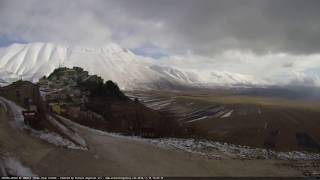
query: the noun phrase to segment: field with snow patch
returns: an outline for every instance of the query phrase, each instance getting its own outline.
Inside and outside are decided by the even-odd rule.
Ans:
[[[199,137],[216,141],[248,146],[258,148],[265,148],[273,150],[288,151],[299,150],[315,152],[320,152],[320,132],[317,127],[320,127],[320,112],[317,104],[313,103],[277,98],[258,97],[236,96],[225,94],[204,93],[168,92],[144,91],[138,92],[126,92],[132,98],[137,98],[148,107],[169,113],[177,119],[182,126],[192,133]]]

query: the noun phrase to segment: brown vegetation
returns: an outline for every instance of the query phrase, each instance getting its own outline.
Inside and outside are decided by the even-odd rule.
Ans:
[[[140,135],[148,137],[153,137],[172,136],[177,135],[181,132],[180,127],[175,120],[162,113],[156,111],[148,108],[138,102],[134,102],[130,100],[120,101],[113,99],[115,98],[110,98],[92,97],[86,106],[89,109],[103,116],[107,122],[108,126],[107,130],[118,132],[121,132],[125,134]]]

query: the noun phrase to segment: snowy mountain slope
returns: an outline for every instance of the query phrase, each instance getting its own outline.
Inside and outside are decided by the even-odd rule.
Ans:
[[[0,80],[0,87],[4,86],[8,84],[7,82],[1,79]]]
[[[268,83],[262,80],[261,80],[249,75],[245,75],[237,73],[232,73],[224,71],[212,71],[208,72],[199,72],[198,75],[201,75],[201,83],[207,85],[207,86],[212,85],[220,85],[224,86],[233,85],[265,85]]]
[[[155,88],[164,87],[168,88],[179,85],[187,86],[201,84],[252,84],[252,82],[258,82],[254,78],[243,75],[235,74],[224,72],[210,72],[205,74],[196,71],[192,72],[183,70],[173,67],[158,65],[154,60],[135,55],[130,51],[122,48],[115,44],[110,44],[100,48],[93,48],[73,47],[48,43],[33,43],[29,44],[14,44],[0,51],[0,77],[2,81],[11,82],[20,78],[35,82],[41,77],[49,74],[56,68],[60,66],[72,67],[77,66],[81,67],[93,74],[97,74],[106,80],[114,80],[122,89]]]

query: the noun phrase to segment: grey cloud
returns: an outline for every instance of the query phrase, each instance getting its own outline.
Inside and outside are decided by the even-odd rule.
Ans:
[[[318,53],[320,49],[320,36],[317,35],[320,31],[320,24],[319,20],[320,14],[320,1],[314,0],[283,0],[279,1],[269,0],[262,0],[258,1],[250,0],[196,0],[172,1],[136,0],[131,1],[121,1],[121,7],[125,7],[126,13],[131,17],[143,20],[163,21],[167,27],[165,35],[176,40],[170,43],[171,48],[190,49],[198,53],[202,53],[206,54],[227,49],[232,49],[251,50],[257,53],[278,52],[284,52],[298,54]],[[155,34],[162,39],[167,39],[161,35]]]
[[[285,68],[291,68],[295,65],[294,64],[293,62],[286,62],[281,65]]]
[[[291,80],[289,83],[289,85],[302,86],[315,86],[316,84],[315,79],[314,79],[311,77],[303,77],[305,78],[295,79]]]
[[[74,1],[61,1],[63,0],[51,1],[28,0],[24,1],[1,1],[0,17],[0,36],[3,35],[10,36],[14,39],[17,39],[28,42],[40,41],[49,42],[63,43],[78,44],[101,45],[102,42],[111,40],[111,34],[110,30],[106,24],[98,19],[92,10],[85,8],[87,7],[85,1],[78,1],[78,4]]]
[[[86,1],[80,0],[58,1],[41,1],[37,0],[15,1],[0,1],[0,34],[7,34],[31,41],[59,41],[77,43],[102,44],[107,41],[116,41],[124,46],[136,48],[149,43],[178,52],[190,50],[198,54],[208,55],[230,49],[245,50],[252,51],[256,53],[283,52],[293,54],[311,54],[320,52],[320,0],[283,0],[279,1],[273,0],[152,0],[96,0]]]

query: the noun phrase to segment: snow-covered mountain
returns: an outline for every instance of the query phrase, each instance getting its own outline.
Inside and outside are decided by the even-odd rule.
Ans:
[[[35,82],[41,77],[49,74],[56,68],[60,66],[72,67],[77,66],[81,67],[93,74],[97,74],[106,80],[112,80],[118,83],[121,89],[126,89],[167,88],[178,86],[190,86],[216,84],[222,85],[243,84],[248,84],[261,83],[252,77],[239,74],[224,72],[213,72],[205,73],[197,71],[184,70],[174,67],[159,65],[152,59],[139,56],[126,49],[124,49],[115,44],[110,44],[100,48],[92,48],[74,47],[62,45],[58,45],[49,43],[33,43],[29,44],[14,44],[6,48],[0,49],[0,80],[2,84],[14,81],[21,78],[25,80],[29,80]]]

